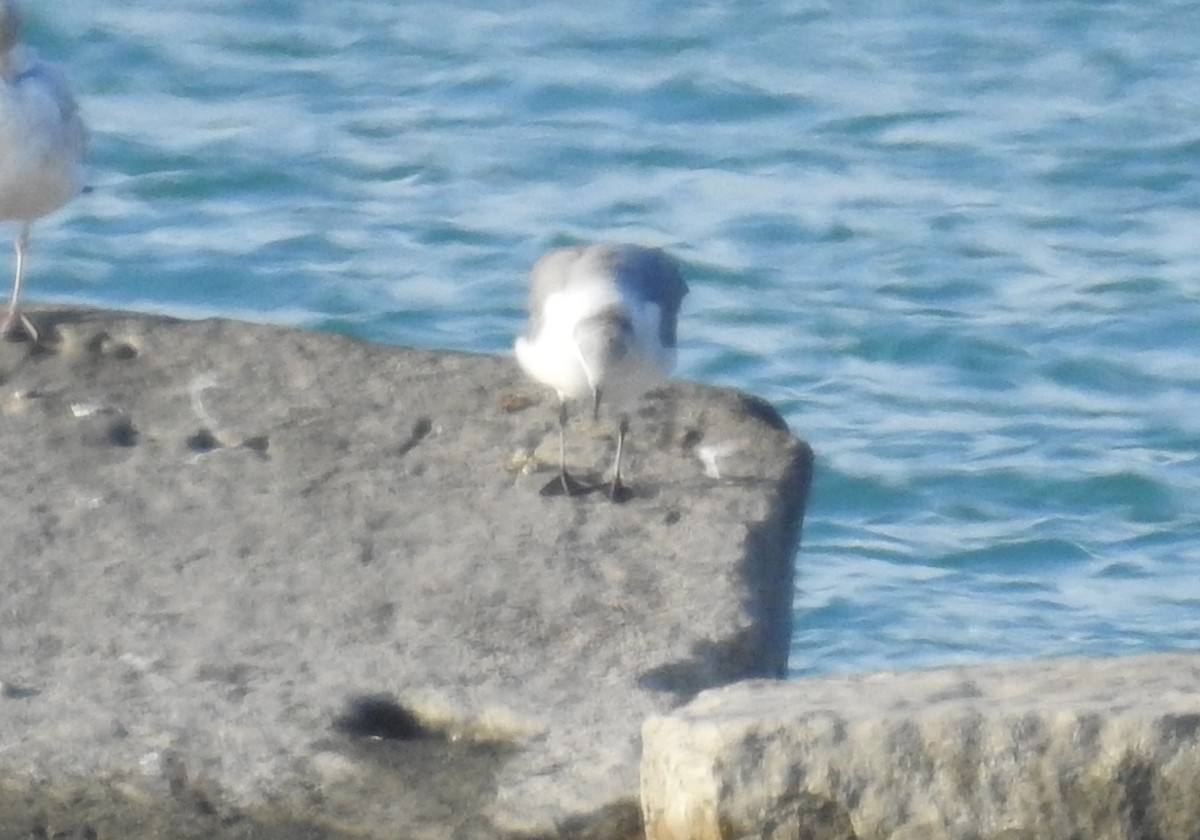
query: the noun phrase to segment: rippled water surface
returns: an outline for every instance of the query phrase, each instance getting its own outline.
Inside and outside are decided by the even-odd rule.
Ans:
[[[395,343],[505,353],[521,324],[526,270],[543,248],[585,239],[622,239],[666,246],[684,261],[692,288],[681,329],[680,375],[753,391],[775,403],[819,458],[797,575],[794,675],[1060,654],[1108,654],[1196,647],[1200,629],[1200,39],[1194,7],[1169,0],[819,3],[518,2],[245,0],[31,3],[27,40],[67,67],[94,133],[91,193],[36,229],[28,289],[32,298],[305,325]]]

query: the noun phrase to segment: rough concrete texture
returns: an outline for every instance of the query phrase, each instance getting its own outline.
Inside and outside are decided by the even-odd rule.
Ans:
[[[793,559],[812,457],[764,403],[731,391],[678,383],[647,396],[634,419],[625,468],[635,498],[619,506],[598,493],[574,500],[539,496],[557,461],[556,398],[523,378],[511,359],[386,347],[332,335],[217,320],[198,322],[70,309],[30,312],[43,342],[0,342],[1,510],[0,713],[0,817],[25,832],[92,829],[101,837],[161,836],[164,824],[177,836],[342,837],[636,836],[641,832],[637,773],[640,723],[713,685],[784,672],[789,642]],[[575,418],[568,443],[572,467],[607,469],[616,446],[611,425]]]
[[[642,792],[648,840],[733,840],[737,838],[806,838],[874,840],[1041,840],[1182,840],[1198,836],[1200,821],[1200,654],[1173,654],[1099,660],[1062,660],[771,682],[756,681],[708,691],[680,710],[648,720],[643,728]]]

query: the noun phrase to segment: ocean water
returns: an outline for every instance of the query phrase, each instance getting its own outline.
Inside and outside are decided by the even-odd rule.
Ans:
[[[400,344],[505,353],[522,325],[526,270],[546,247],[595,238],[661,244],[682,260],[692,288],[681,323],[680,377],[746,389],[772,401],[817,453],[817,470],[797,566],[793,675],[1049,656],[1121,654],[1200,647],[1200,39],[1194,5],[1166,0],[1048,0],[711,3],[416,0],[242,0],[27,3],[27,41],[67,68],[92,129],[91,192],[36,228],[27,289],[33,299],[291,324]]]

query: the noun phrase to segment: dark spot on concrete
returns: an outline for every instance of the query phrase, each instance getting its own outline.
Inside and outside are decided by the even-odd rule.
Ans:
[[[39,695],[38,690],[32,688],[16,685],[6,682],[0,682],[0,697],[11,699],[25,699]]]
[[[664,523],[668,525],[673,525],[679,522],[681,518],[681,513],[678,511],[669,511],[664,518]]]
[[[93,356],[99,356],[103,354],[105,346],[110,339],[110,334],[104,330],[94,335],[85,345],[86,350]]]
[[[680,446],[685,450],[689,450],[695,448],[703,438],[703,433],[697,429],[689,429],[682,437],[680,441]]]
[[[108,431],[108,441],[113,445],[123,447],[132,447],[137,445],[138,439],[138,432],[130,419],[123,417],[113,420]]]
[[[209,797],[203,792],[193,790],[190,797],[192,806],[199,814],[211,817],[217,815],[217,808]]]
[[[346,711],[333,722],[335,730],[350,737],[398,740],[418,740],[442,737],[438,733],[423,725],[415,714],[390,698],[382,696],[362,696],[353,698],[348,702]]]
[[[132,360],[138,356],[138,350],[130,343],[114,340],[110,333],[101,330],[85,343],[85,349],[95,362],[103,358],[110,358],[122,361]]]
[[[168,788],[172,796],[178,799],[184,796],[188,789],[189,776],[185,762],[179,754],[172,750],[166,750],[161,753],[160,760],[161,773],[168,784]]]
[[[42,634],[37,638],[34,649],[34,654],[37,659],[43,661],[61,655],[64,649],[65,645],[61,637],[50,634]]]
[[[413,449],[432,431],[433,425],[431,419],[427,417],[420,417],[414,423],[413,427],[407,440],[402,443],[397,454],[404,456]]]
[[[375,554],[375,542],[369,537],[364,537],[358,541],[359,549],[359,553],[358,558],[360,565],[369,565],[373,562]]]
[[[212,432],[206,428],[202,428],[186,439],[187,447],[191,450],[197,452],[209,452],[220,447],[220,443]]]
[[[638,496],[628,485],[623,483],[609,490],[609,498],[615,504],[624,504]]]
[[[243,441],[242,446],[255,452],[263,457],[267,457],[269,446],[269,440],[267,435],[259,435],[248,438]]]
[[[391,602],[382,602],[366,612],[366,616],[376,631],[381,636],[391,631],[394,626],[397,609],[395,604]]]
[[[204,662],[195,670],[196,679],[239,686],[244,685],[258,672],[254,666],[244,663],[234,663],[222,662],[218,663]]]
[[[532,405],[534,401],[530,397],[523,395],[509,393],[501,396],[498,401],[498,406],[501,411],[508,414],[516,413],[525,409]]]
[[[659,413],[659,408],[656,403],[644,402],[637,407],[635,413],[638,418],[644,420],[651,420],[656,418]]]

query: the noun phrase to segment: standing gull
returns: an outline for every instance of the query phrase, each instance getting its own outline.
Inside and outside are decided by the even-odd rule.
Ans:
[[[14,242],[15,272],[11,300],[0,328],[0,336],[7,336],[19,320],[34,341],[38,337],[31,323],[19,312],[18,305],[31,222],[57,209],[84,189],[83,159],[87,134],[76,103],[62,74],[54,67],[40,61],[34,52],[18,44],[20,15],[13,0],[0,0],[0,221],[15,221],[21,224]]]
[[[514,345],[518,362],[528,375],[555,390],[559,397],[560,473],[542,492],[547,495],[578,495],[588,490],[567,473],[565,447],[568,401],[591,397],[594,420],[598,418],[601,401],[607,401],[618,413],[618,435],[610,498],[621,502],[628,494],[621,481],[621,458],[629,425],[629,409],[640,396],[668,375],[674,366],[678,312],[688,288],[674,261],[661,250],[631,245],[593,244],[552,250],[539,259],[531,271],[528,328]]]

